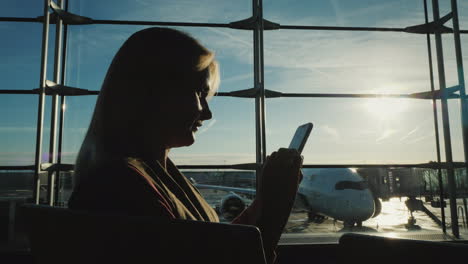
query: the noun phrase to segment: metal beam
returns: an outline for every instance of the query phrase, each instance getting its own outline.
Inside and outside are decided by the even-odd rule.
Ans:
[[[439,169],[447,169],[450,165],[445,162],[429,162],[427,163],[401,164],[304,164],[302,168],[414,168]],[[178,165],[179,168],[208,169],[226,169],[249,170],[254,170],[261,164],[253,163],[242,163],[240,164],[233,164],[225,165],[227,164],[197,165]],[[66,164],[60,163],[54,164],[48,163],[44,163],[40,165],[41,172],[54,170],[67,171],[74,171],[74,164]],[[0,170],[33,170],[35,165],[24,165],[22,166],[0,166]],[[450,166],[454,168],[465,168],[468,164],[463,162],[454,162]]]
[[[451,222],[452,228],[452,232],[455,237],[459,238],[459,232],[457,212],[456,203],[456,189],[454,171],[452,164],[453,164],[451,136],[450,129],[450,124],[447,98],[442,97],[441,101],[442,109],[442,118],[444,135],[444,139],[446,162],[450,165],[447,169],[449,196],[450,202]],[[446,87],[445,72],[443,50],[441,33],[436,33],[435,35],[438,70],[439,82],[440,90],[444,91]],[[439,8],[439,4],[438,0],[432,0],[433,10],[433,14],[434,20],[440,20]]]
[[[438,115],[436,96],[434,92],[435,90],[433,68],[432,52],[431,41],[431,37],[429,33],[427,33],[426,36],[429,66],[430,80],[432,95],[433,117],[434,121],[436,153],[437,161],[440,165],[441,161],[440,138],[439,132]],[[437,168],[439,188],[439,192],[440,198],[442,205],[444,202],[444,193],[443,186],[442,173],[441,168]],[[446,233],[446,229],[445,210],[444,206],[441,206],[441,217],[442,219],[441,224],[443,233]],[[424,6],[425,22],[428,23],[428,15],[427,0],[424,0]]]
[[[461,44],[459,25],[459,19],[457,1],[455,0],[451,0],[451,4],[453,15],[454,40],[457,66],[458,83],[460,94],[460,104],[462,132],[463,144],[465,162],[468,162],[468,104],[466,96],[465,84],[464,73],[463,58]],[[466,168],[468,173],[468,166],[467,168]]]
[[[37,131],[36,138],[35,161],[34,183],[33,196],[34,202],[39,205],[40,191],[40,179],[39,175],[40,171],[40,165],[42,162],[41,151],[42,153],[42,138],[43,134],[44,112],[45,90],[46,84],[48,49],[49,25],[49,8],[50,0],[44,0],[43,10],[44,14],[44,18],[42,38],[41,66],[40,80],[39,85],[41,92],[39,95],[38,102]]]
[[[56,147],[57,139],[57,127],[58,111],[59,99],[57,94],[52,95],[51,118],[50,130],[49,147],[49,163],[56,163],[57,159],[57,151]],[[62,32],[63,24],[60,18],[56,23],[55,43],[54,62],[54,74],[53,72],[54,83],[60,83],[60,79],[61,75],[60,69],[62,50]],[[55,189],[56,178],[59,172],[55,171],[49,171],[48,174],[47,197],[48,204],[53,207],[55,203],[56,187]],[[51,4],[52,8],[57,7],[63,7],[63,0],[58,0],[58,5],[52,1]],[[49,87],[47,80],[45,84]]]

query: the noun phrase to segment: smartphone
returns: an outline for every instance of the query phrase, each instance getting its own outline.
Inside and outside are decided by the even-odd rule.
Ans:
[[[313,124],[309,122],[300,126],[296,129],[296,131],[288,148],[295,149],[301,154],[303,149],[312,130],[313,126]]]

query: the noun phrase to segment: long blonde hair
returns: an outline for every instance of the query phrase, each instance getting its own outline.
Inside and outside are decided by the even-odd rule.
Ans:
[[[98,98],[90,125],[77,157],[75,169],[75,183],[77,184],[101,164],[110,160],[123,158],[131,152],[132,145],[139,144],[139,133],[144,127],[148,106],[155,102],[147,101],[159,94],[163,95],[166,89],[172,89],[171,82],[193,72],[207,71],[209,77],[210,97],[216,92],[219,84],[219,69],[213,53],[201,45],[197,40],[185,33],[174,29],[153,27],[136,32],[124,43],[115,56],[108,70]]]

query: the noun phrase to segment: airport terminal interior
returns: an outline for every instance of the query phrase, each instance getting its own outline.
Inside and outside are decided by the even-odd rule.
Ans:
[[[235,0],[170,0],[29,0],[0,2],[0,262],[34,263],[29,227],[37,219],[24,217],[21,213],[25,204],[66,209],[75,184],[74,169],[76,158],[87,131],[104,78],[112,59],[125,40],[137,31],[151,27],[169,27],[188,33],[215,54],[220,70],[220,87],[209,103],[213,117],[197,130],[193,146],[171,149],[170,158],[199,191],[220,218],[221,223],[229,223],[254,201],[262,167],[271,152],[289,146],[298,126],[312,122],[313,128],[303,149],[303,178],[277,250],[277,263],[340,263],[340,243],[346,244],[345,233],[383,238],[462,245],[468,244],[468,102],[465,91],[468,74],[468,0],[315,0]],[[442,246],[435,248],[449,259],[452,253]],[[367,243],[354,247],[366,256]],[[55,229],[45,222],[44,228]]]

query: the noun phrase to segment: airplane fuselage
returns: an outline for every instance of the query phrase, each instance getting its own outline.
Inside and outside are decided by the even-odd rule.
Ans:
[[[375,209],[374,199],[372,194],[366,183],[357,173],[350,169],[344,168],[326,168],[322,169],[302,169],[304,177],[299,187],[297,199],[305,199],[305,205],[310,208],[304,208],[313,211],[335,219],[347,222],[361,222],[366,220],[373,216]]]
[[[354,225],[354,223],[360,223],[374,216],[376,209],[374,197],[366,182],[361,176],[352,170],[347,168],[333,168],[311,169],[302,169],[304,177],[299,187],[295,205],[299,209],[304,209],[311,213],[322,215]],[[244,208],[247,202],[237,194],[247,195],[251,197],[255,196],[256,190],[254,189],[223,186],[218,186],[194,183],[196,187],[202,189],[210,189],[223,190],[229,192],[227,196],[223,198],[219,207],[230,215],[234,215],[234,212],[239,212],[239,208]]]

